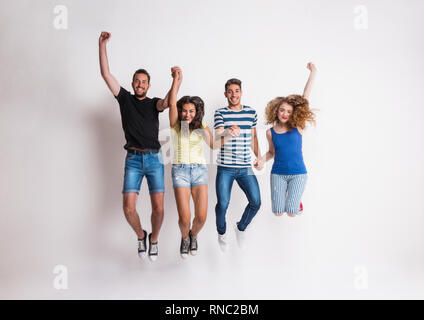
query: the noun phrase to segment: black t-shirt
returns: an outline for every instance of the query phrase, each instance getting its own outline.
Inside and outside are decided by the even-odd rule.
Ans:
[[[160,149],[160,144],[158,140],[159,122],[158,118],[159,112],[156,107],[159,98],[155,98],[151,99],[147,97],[141,100],[138,99],[128,91],[121,87],[119,92],[116,98],[119,102],[122,121],[122,125],[125,135],[126,140],[125,149],[132,147],[143,149],[145,148],[154,149]]]

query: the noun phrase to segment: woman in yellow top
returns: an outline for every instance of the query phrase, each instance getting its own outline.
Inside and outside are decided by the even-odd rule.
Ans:
[[[194,256],[198,250],[197,236],[206,221],[208,198],[208,173],[203,152],[203,141],[212,149],[218,148],[229,139],[238,135],[240,130],[236,126],[229,128],[220,136],[214,139],[210,129],[203,121],[204,111],[204,103],[200,97],[194,96],[183,96],[177,103],[177,94],[182,81],[182,71],[178,66],[171,68],[173,81],[169,96],[169,116],[174,152],[172,171],[173,184],[179,218],[179,225],[182,237],[181,241],[180,252],[182,258],[187,259],[189,252]],[[195,211],[193,223],[191,227],[190,193],[193,199]]]

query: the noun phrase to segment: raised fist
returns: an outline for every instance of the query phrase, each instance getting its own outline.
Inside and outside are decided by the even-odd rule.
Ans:
[[[171,68],[171,74],[173,78],[178,81],[182,81],[182,71],[180,67],[176,66],[175,66]]]
[[[308,68],[311,72],[315,72],[317,70],[315,66],[312,62],[309,62],[307,65],[307,70]]]
[[[111,33],[107,32],[101,32],[101,34],[99,38],[99,44],[105,44],[109,41],[111,37]]]

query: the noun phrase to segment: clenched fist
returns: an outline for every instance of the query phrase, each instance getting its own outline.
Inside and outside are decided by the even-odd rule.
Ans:
[[[178,82],[181,83],[182,81],[183,76],[182,75],[182,71],[180,67],[176,66],[171,68],[171,74],[174,79]]]
[[[316,72],[316,68],[314,64],[311,62],[310,61],[307,65],[307,69],[308,69],[312,72]]]
[[[99,45],[105,44],[109,41],[111,37],[111,33],[107,32],[101,32],[101,34],[99,38]]]

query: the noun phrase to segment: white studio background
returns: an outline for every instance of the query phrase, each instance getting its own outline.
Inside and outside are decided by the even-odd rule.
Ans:
[[[423,1],[323,0],[275,1],[174,1],[168,0],[144,1],[29,1],[1,1],[0,21],[1,49],[0,177],[0,299],[173,299],[424,298],[424,205],[422,198],[424,172],[422,91],[424,70]],[[100,76],[98,58],[98,38],[102,30],[112,32],[108,53],[111,70],[121,84],[129,90],[133,72],[142,66],[152,74],[152,85],[148,96],[164,96],[171,84],[170,67],[177,65],[183,68],[184,82],[179,94],[200,95],[206,103],[206,123],[213,127],[213,111],[227,103],[223,94],[225,80],[235,76],[243,81],[243,103],[256,108],[259,118],[260,148],[266,152],[264,112],[267,102],[276,96],[302,92],[308,73],[306,62],[313,61],[319,69],[310,102],[317,109],[317,126],[307,130],[304,136],[304,155],[309,174],[309,181],[303,198],[304,214],[298,218],[274,217],[271,211],[269,179],[271,163],[257,176],[261,187],[262,206],[249,229],[248,250],[242,251],[237,247],[232,226],[241,215],[247,200],[235,183],[227,216],[232,248],[225,254],[221,253],[216,240],[215,219],[215,164],[209,165],[209,203],[208,220],[199,238],[199,254],[183,262],[179,256],[180,237],[169,163],[165,169],[165,217],[160,237],[160,259],[155,263],[139,261],[136,252],[136,238],[123,216],[121,193],[125,152],[118,104]],[[143,224],[150,231],[150,207],[147,185],[144,180],[138,205]],[[67,14],[66,29],[56,28],[57,6],[65,6]],[[166,139],[169,114],[166,110],[160,117],[161,139]],[[57,288],[58,275],[67,275],[64,289]]]

